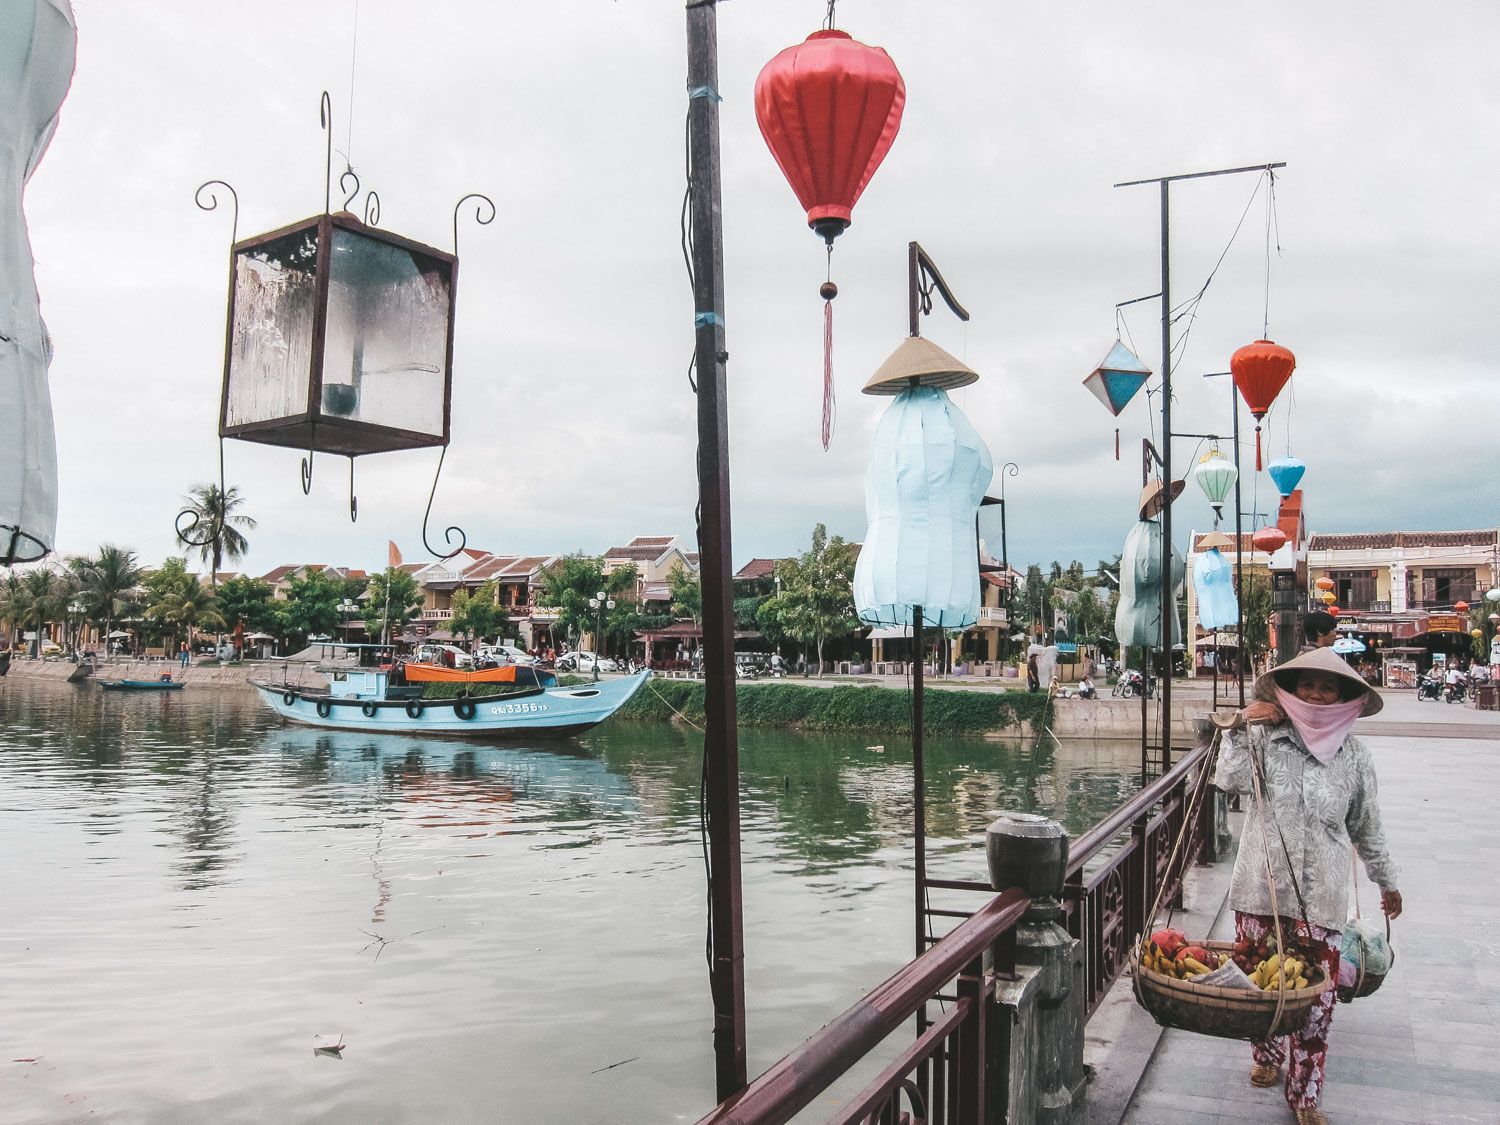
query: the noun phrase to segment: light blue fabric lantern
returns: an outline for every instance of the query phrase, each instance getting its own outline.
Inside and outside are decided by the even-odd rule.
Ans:
[[[876,428],[866,480],[867,530],[854,573],[854,601],[861,621],[873,625],[911,625],[913,605],[923,606],[923,625],[957,630],[977,621],[980,597],[977,557],[976,513],[993,475],[990,452],[965,415],[938,385],[906,385],[898,394]],[[888,393],[895,384],[888,372],[885,388],[866,388],[873,393]]]
[[[1152,517],[1160,511],[1166,501],[1158,481],[1142,491],[1141,518],[1128,533],[1122,553],[1120,572],[1120,596],[1116,612],[1116,638],[1121,645],[1160,649],[1162,636],[1161,564],[1162,560],[1162,524]],[[1171,557],[1172,563],[1171,588],[1174,607],[1185,577],[1185,566],[1174,546]],[[1174,645],[1182,640],[1182,623],[1174,611],[1172,618],[1172,636]],[[1184,482],[1174,481],[1172,487],[1172,499],[1179,493]]]
[[[1237,626],[1239,614],[1234,588],[1232,564],[1214,547],[1201,554],[1196,562],[1193,579],[1197,608],[1198,621],[1202,628],[1211,632]]]
[[[1271,461],[1266,470],[1275,484],[1280,495],[1284,498],[1290,497],[1297,487],[1305,472],[1305,463],[1298,458],[1286,457]]]
[[[76,24],[68,0],[0,0],[0,94],[8,110],[0,123],[0,231],[0,563],[30,561],[46,555],[54,545],[58,506],[56,450],[48,376],[52,347],[41,316],[22,201],[23,191],[53,137],[61,105],[70,87],[76,52]]]

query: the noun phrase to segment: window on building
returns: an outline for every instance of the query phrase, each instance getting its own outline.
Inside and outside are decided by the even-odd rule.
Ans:
[[[1359,610],[1369,610],[1376,597],[1376,570],[1335,570],[1330,572],[1329,576],[1335,585],[1336,604],[1344,608]]]
[[[1475,568],[1425,568],[1419,576],[1414,573],[1408,573],[1408,603],[1413,608],[1426,608],[1451,605],[1459,600],[1474,601],[1477,590],[1477,573]]]

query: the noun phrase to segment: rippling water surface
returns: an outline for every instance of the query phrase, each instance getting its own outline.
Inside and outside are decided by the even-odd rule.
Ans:
[[[649,1122],[694,1119],[714,1102],[698,796],[701,741],[691,730],[613,722],[579,739],[523,747],[313,731],[283,725],[247,693],[126,694],[0,679],[0,1122]],[[911,938],[910,755],[902,740],[747,731],[741,734],[743,865],[751,1074],[760,1071],[909,959]],[[982,830],[999,808],[1047,812],[1080,832],[1132,790],[1131,751],[1089,745],[1022,747],[975,741],[928,745],[929,865],[938,876],[983,879]],[[321,1036],[346,1043],[341,1056],[313,1054]]]

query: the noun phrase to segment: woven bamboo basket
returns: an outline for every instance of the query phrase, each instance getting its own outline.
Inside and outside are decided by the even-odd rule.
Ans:
[[[1160,1025],[1218,1037],[1256,1041],[1295,1032],[1306,1024],[1310,1011],[1326,984],[1324,974],[1314,966],[1308,966],[1309,987],[1282,992],[1281,1016],[1277,1017],[1278,993],[1258,990],[1218,987],[1170,977],[1136,963],[1139,1001]],[[1228,956],[1233,951],[1233,943],[1208,941],[1199,943],[1211,950]]]
[[[1361,968],[1354,986],[1340,986],[1337,990],[1337,997],[1340,1003],[1348,1003],[1355,999],[1369,996],[1380,988],[1387,974],[1378,974],[1366,972]],[[1387,941],[1389,945],[1390,933],[1390,922],[1388,917],[1386,921]],[[1395,950],[1391,947],[1391,968],[1394,968]]]

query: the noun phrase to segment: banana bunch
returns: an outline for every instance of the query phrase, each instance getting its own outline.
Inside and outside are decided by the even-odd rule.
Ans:
[[[1220,964],[1216,955],[1200,946],[1183,946],[1176,951],[1175,956],[1153,940],[1143,944],[1141,962],[1144,967],[1176,979],[1188,979],[1213,971]]]
[[[1260,963],[1250,975],[1251,982],[1263,990],[1303,989],[1309,987],[1307,962],[1296,957],[1277,953]]]

